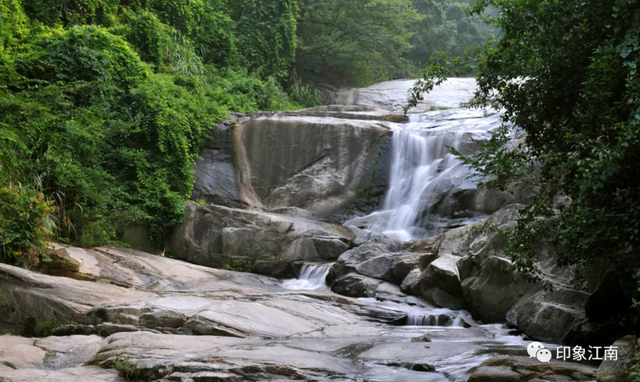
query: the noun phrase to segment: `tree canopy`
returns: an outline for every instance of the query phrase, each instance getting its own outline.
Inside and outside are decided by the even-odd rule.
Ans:
[[[445,51],[454,56],[481,44],[489,38],[493,31],[491,27],[483,23],[480,17],[468,15],[463,9],[469,6],[473,1],[456,2],[449,0],[331,0],[326,1],[298,0],[300,11],[298,19],[298,48],[295,68],[303,79],[341,85],[366,86],[376,82],[390,79],[413,77],[416,69],[434,55],[440,56],[441,52]]]
[[[190,197],[193,184],[193,164],[212,126],[232,111],[280,110],[319,105],[320,95],[313,85],[368,85],[381,80],[412,76],[423,56],[439,50],[464,46],[464,33],[483,39],[479,21],[459,13],[464,4],[446,0],[69,0],[0,0],[0,205],[0,262],[25,263],[28,255],[37,254],[48,238],[88,246],[120,241],[127,226],[139,224],[150,225],[153,249],[161,249],[166,232],[182,219],[184,201]],[[465,21],[475,26],[464,29]]]
[[[478,53],[479,90],[474,103],[482,105],[489,104],[503,111],[504,126],[496,132],[483,153],[464,159],[477,170],[489,176],[488,186],[503,187],[516,180],[523,180],[540,188],[535,202],[522,210],[508,249],[517,269],[536,277],[537,246],[543,241],[553,244],[558,251],[558,260],[562,265],[581,264],[596,268],[608,264],[640,280],[640,168],[637,164],[640,159],[640,78],[637,70],[640,63],[640,5],[637,0],[540,1],[536,0],[481,0],[474,6],[477,13],[494,6],[498,13],[492,20],[502,33]],[[432,65],[425,69],[422,82],[417,85],[415,96],[455,71],[465,60],[452,60],[445,66]],[[523,142],[515,149],[505,144],[516,132],[525,132]]]
[[[159,248],[168,229],[182,220],[184,201],[190,197],[193,184],[193,162],[214,123],[225,118],[227,111],[277,110],[301,107],[286,95],[276,78],[285,76],[292,59],[295,44],[295,9],[275,9],[246,2],[251,12],[244,12],[237,24],[238,31],[254,17],[264,20],[282,17],[287,27],[260,30],[262,57],[249,55],[251,37],[237,34],[235,21],[223,2],[195,0],[175,1],[158,0],[141,2],[111,0],[58,2],[46,0],[31,1],[0,0],[0,202],[3,206],[0,218],[0,261],[21,263],[51,235],[57,240],[89,246],[120,240],[127,226],[143,223],[150,225],[154,247]],[[285,49],[284,60],[266,61]],[[235,64],[244,53],[247,65]],[[292,47],[286,48],[284,42],[287,38]]]

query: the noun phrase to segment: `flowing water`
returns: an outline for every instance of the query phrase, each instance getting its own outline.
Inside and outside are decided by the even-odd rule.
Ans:
[[[491,131],[501,125],[499,113],[484,110],[450,109],[410,115],[406,123],[386,123],[393,130],[389,184],[384,202],[375,213],[347,221],[345,225],[351,225],[400,240],[407,241],[433,236],[455,227],[470,224],[486,217],[481,214],[455,210],[459,205],[454,197],[449,203],[449,210],[443,207],[451,195],[475,191],[478,178],[450,151],[451,147],[466,156],[481,149],[479,143],[489,139]],[[496,355],[526,355],[527,342],[523,336],[512,332],[504,324],[484,325],[475,321],[468,312],[436,307],[408,296],[406,300],[384,300],[373,298],[357,299],[375,310],[388,310],[402,315],[401,319],[384,324],[382,335],[372,340],[374,345],[362,344],[345,351],[347,355],[352,351],[368,361],[358,376],[371,381],[394,381],[466,382],[469,378],[470,372],[484,361]],[[288,289],[314,289],[326,287],[326,277],[333,264],[305,264],[301,269],[299,279],[283,281],[283,286]],[[447,355],[420,356],[424,350],[443,343],[459,350]],[[398,366],[404,361],[423,359],[434,366],[435,372]],[[375,360],[382,350],[365,352],[371,346],[384,349],[389,346],[389,353],[384,353],[385,362]],[[426,335],[428,344],[402,342],[408,338],[414,339]],[[382,104],[396,105],[403,103],[390,96]],[[396,347],[398,342],[407,343],[406,348]],[[395,86],[393,82],[382,84],[390,89]],[[346,337],[359,335],[355,333],[345,333]],[[553,349],[554,345],[546,344],[547,348]],[[400,86],[407,86],[401,80]]]
[[[302,266],[299,277],[296,279],[285,280],[282,285],[285,289],[300,290],[312,290],[324,287],[327,287],[326,278],[333,264],[334,263],[318,264],[309,263]]]
[[[345,223],[405,241],[436,235],[455,225],[469,224],[484,217],[480,215],[444,216],[438,213],[438,207],[448,195],[454,192],[476,189],[476,181],[470,178],[472,172],[449,151],[450,146],[465,155],[479,150],[478,142],[488,140],[491,130],[500,125],[499,115],[483,110],[456,109],[435,111],[411,115],[407,123],[387,123],[393,131],[389,186],[384,202],[378,210],[370,215],[357,218]],[[412,337],[426,334],[435,336],[433,341],[442,342],[470,343],[475,350],[464,351],[452,357],[443,357],[437,363],[437,373],[416,372],[412,370],[374,363],[368,365],[363,375],[372,381],[467,381],[470,371],[492,355],[509,353],[522,354],[527,346],[522,336],[511,336],[504,325],[482,325],[475,321],[468,312],[436,307],[422,301],[416,304],[408,304],[404,302],[380,301],[373,298],[360,298],[362,302],[376,308],[403,314],[405,318],[394,324],[388,326],[388,336],[393,338]],[[308,290],[326,287],[326,277],[333,264],[310,264],[303,265],[298,278],[284,281],[282,285],[285,289]]]
[[[453,148],[463,154],[471,154],[479,149],[479,143],[488,139],[491,131],[500,125],[499,114],[485,110],[457,109],[410,115],[408,123],[389,124],[393,131],[392,146],[392,157],[389,184],[389,188],[382,207],[371,215],[350,220],[344,225],[353,225],[405,241],[433,236],[443,232],[448,228],[469,224],[485,217],[477,214],[455,214],[438,213],[447,196],[457,191],[471,190],[476,188],[476,181],[470,178],[473,174],[448,148]]]

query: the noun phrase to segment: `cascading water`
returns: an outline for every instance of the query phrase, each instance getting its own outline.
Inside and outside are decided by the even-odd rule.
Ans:
[[[296,279],[287,280],[283,282],[282,286],[287,289],[298,290],[312,290],[327,286],[326,282],[326,278],[333,264],[332,262],[328,264],[304,264],[301,269],[299,277]]]
[[[478,149],[477,141],[487,140],[488,132],[500,124],[499,117],[496,113],[488,114],[486,110],[473,110],[459,109],[410,115],[408,123],[389,125],[393,129],[392,154],[389,188],[381,210],[367,216],[353,219],[347,223],[405,241],[432,236],[440,233],[453,225],[461,225],[468,224],[483,217],[478,215],[444,216],[438,210],[448,194],[457,191],[475,189],[476,183],[468,179],[471,174],[470,170],[448,150],[451,146],[463,154],[470,154]]]
[[[410,326],[453,326],[453,320],[450,316],[444,315],[409,315],[407,318],[407,325]]]
[[[464,311],[449,311],[445,309],[437,309],[427,314],[407,314],[406,326],[432,326],[461,327],[470,326],[470,323],[477,324],[468,312]]]

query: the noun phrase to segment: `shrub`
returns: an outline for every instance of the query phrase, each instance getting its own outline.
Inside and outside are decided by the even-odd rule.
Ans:
[[[51,215],[54,211],[52,203],[46,200],[43,194],[37,191],[23,187],[18,183],[5,183],[0,186],[0,262],[25,265],[42,252],[51,234]]]
[[[143,61],[155,64],[158,67],[164,63],[169,53],[168,51],[171,43],[173,33],[171,28],[161,23],[159,19],[153,14],[149,12],[146,12],[133,16],[127,27],[125,33],[127,41],[133,45]]]

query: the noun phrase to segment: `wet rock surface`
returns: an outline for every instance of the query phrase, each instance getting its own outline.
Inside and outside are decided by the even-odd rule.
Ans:
[[[595,372],[578,365],[545,367],[517,358],[506,361],[486,361],[489,357],[507,353],[513,356],[525,355],[527,342],[521,337],[510,335],[503,325],[482,325],[463,313],[434,306],[418,298],[404,294],[397,284],[402,278],[392,278],[390,282],[362,274],[384,277],[399,264],[403,264],[403,274],[411,268],[402,281],[420,296],[422,277],[429,278],[429,285],[438,285],[451,292],[458,287],[457,279],[476,274],[474,270],[460,271],[451,266],[451,260],[468,258],[466,251],[475,249],[476,256],[485,258],[476,277],[482,276],[483,263],[496,260],[489,240],[462,236],[458,233],[410,243],[401,243],[391,239],[373,238],[342,256],[334,268],[346,270],[333,280],[332,288],[344,295],[367,298],[357,299],[335,295],[326,289],[293,291],[283,289],[280,281],[266,276],[213,269],[131,250],[109,247],[88,250],[58,245],[54,248],[79,264],[73,278],[48,276],[0,264],[2,296],[0,303],[0,320],[5,328],[26,333],[57,336],[44,339],[4,336],[0,344],[12,352],[0,351],[0,381],[54,380],[119,381],[124,377],[155,381],[226,380],[362,380],[393,381],[403,378],[414,381],[475,380],[578,380]],[[575,301],[573,291],[556,290],[549,295],[531,294],[538,301],[555,301],[557,305]],[[556,321],[548,321],[551,334]],[[390,250],[389,260],[379,258]],[[530,304],[524,298],[516,306]],[[532,322],[543,319],[533,315]]]
[[[618,340],[611,345],[617,349],[617,359],[613,360],[609,359],[602,362],[597,372],[597,378],[598,382],[633,382],[633,379],[630,375],[632,366],[640,364],[637,352],[640,345],[640,341],[635,335],[628,335]]]
[[[46,338],[29,338],[12,335],[0,336],[0,381],[62,380],[81,381],[120,381],[126,378],[148,381],[235,380],[358,380],[394,381],[398,378],[419,381],[441,381],[465,377],[472,368],[497,349],[524,354],[527,345],[521,338],[509,336],[503,326],[480,326],[470,318],[463,319],[458,312],[439,308],[401,292],[398,286],[376,279],[375,298],[356,299],[337,295],[326,289],[294,291],[283,289],[279,280],[264,276],[209,268],[127,249],[104,247],[91,250],[55,245],[57,251],[62,251],[80,264],[75,278],[44,275],[0,264],[2,296],[0,311],[1,326],[16,333],[29,329]]]
[[[246,270],[269,275],[286,277],[292,275],[291,263],[298,261],[311,261],[334,260],[349,248],[355,236],[351,231],[339,225],[310,219],[302,216],[294,216],[264,212],[257,210],[236,209],[213,205],[203,206],[194,203],[187,205],[185,220],[175,231],[168,247],[168,255],[197,264],[220,268],[240,263]]]
[[[595,380],[596,376],[596,368],[592,366],[566,362],[554,361],[547,363],[543,363],[534,358],[522,357],[497,357],[491,358],[481,364],[479,368],[474,371],[468,381],[471,382],[519,382],[530,381],[534,382],[541,381],[584,381]]]
[[[515,225],[520,204],[509,204],[486,219],[475,224],[454,229],[433,238],[409,242],[401,242],[385,236],[371,235],[357,247],[342,254],[332,268],[327,279],[334,292],[356,297],[376,297],[384,295],[384,289],[387,296],[403,292],[417,296],[437,306],[452,309],[467,309],[477,321],[488,323],[509,323],[534,340],[549,342],[587,345],[595,343],[612,344],[618,331],[609,329],[586,316],[586,307],[592,296],[586,286],[578,268],[560,268],[556,266],[551,249],[540,247],[538,263],[542,272],[542,281],[533,283],[511,270],[512,264],[504,255],[506,240],[502,233]],[[399,263],[403,272],[397,277],[390,277]],[[543,282],[553,287],[545,290]],[[392,292],[398,286],[400,291]]]

